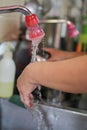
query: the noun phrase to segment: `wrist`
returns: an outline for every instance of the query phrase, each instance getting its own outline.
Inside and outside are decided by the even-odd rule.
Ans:
[[[26,67],[26,71],[28,75],[28,77],[30,77],[35,84],[39,84],[39,83],[38,79],[40,78],[36,78],[42,75],[41,74],[41,69],[42,67],[41,62],[33,62],[35,63],[31,63]]]

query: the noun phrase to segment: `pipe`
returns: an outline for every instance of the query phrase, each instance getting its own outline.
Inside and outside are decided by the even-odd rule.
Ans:
[[[71,22],[65,19],[52,19],[46,20],[48,19],[44,20],[40,20],[40,23],[60,23],[58,24],[63,23],[70,24]]]
[[[0,7],[0,14],[9,13],[16,12],[20,12],[25,15],[29,15],[32,14],[30,10],[23,6],[17,5],[13,6],[8,6]]]

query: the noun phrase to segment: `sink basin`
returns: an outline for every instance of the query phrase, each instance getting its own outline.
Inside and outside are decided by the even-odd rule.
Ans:
[[[29,110],[16,105],[12,103],[5,99],[0,99],[0,104],[1,122],[0,120],[1,124],[0,123],[1,128],[0,130],[87,130],[87,112],[85,111],[79,111],[75,109],[63,108],[61,106],[61,108],[54,106],[39,104],[38,107],[39,111],[42,113],[42,117],[43,117],[42,121],[43,122],[39,122],[46,125],[46,127],[44,128],[39,129],[38,126],[38,120],[40,121],[40,117],[39,115],[40,113],[34,116],[34,112],[32,112],[36,110]]]

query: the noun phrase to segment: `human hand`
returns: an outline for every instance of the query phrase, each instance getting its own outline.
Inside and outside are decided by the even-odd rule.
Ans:
[[[26,106],[32,108],[33,108],[33,97],[32,93],[37,86],[36,80],[35,82],[31,77],[31,71],[30,73],[31,68],[31,65],[28,65],[23,71],[22,73],[17,80],[17,86],[20,96],[21,100],[25,105]]]
[[[48,61],[53,61],[64,60],[76,57],[82,55],[84,55],[84,53],[79,52],[81,53],[73,52],[72,52],[60,50],[53,48],[42,48],[44,49],[42,50],[47,52],[51,55],[48,59]]]
[[[56,49],[57,48],[43,48],[43,51],[45,51],[49,53],[51,55],[48,59],[48,61],[53,61],[62,60],[66,58],[69,58],[67,57],[71,54],[68,55],[68,52]]]

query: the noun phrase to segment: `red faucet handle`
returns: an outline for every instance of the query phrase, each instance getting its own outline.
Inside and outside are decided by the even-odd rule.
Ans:
[[[35,14],[33,14],[25,16],[25,22],[27,27],[29,27],[37,25],[39,23],[39,19],[38,18]]]
[[[77,37],[75,36],[79,35],[79,31],[78,31],[73,23],[69,23],[67,26],[69,36],[72,38]]]

